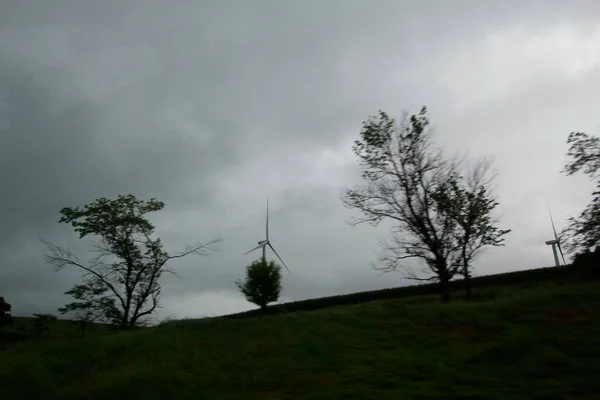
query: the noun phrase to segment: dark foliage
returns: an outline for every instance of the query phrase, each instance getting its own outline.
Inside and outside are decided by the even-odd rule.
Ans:
[[[13,323],[13,319],[11,313],[12,308],[11,304],[7,302],[4,298],[0,296],[0,328],[10,325]]]
[[[64,293],[73,297],[76,301],[68,304],[58,309],[61,314],[69,314],[78,328],[78,332],[81,337],[85,336],[86,328],[90,323],[99,322],[114,324],[120,324],[119,313],[114,312],[114,302],[103,296],[109,288],[101,284],[94,285],[92,281],[90,283],[83,285],[76,285],[70,290]]]
[[[596,246],[595,251],[590,251],[579,253],[575,256],[572,265],[573,268],[577,268],[581,269],[592,268],[597,269],[595,270],[600,271],[600,246]]]
[[[50,325],[57,320],[56,316],[49,314],[32,314],[35,318],[33,322],[32,329],[33,334],[37,337],[48,331],[50,329]]]
[[[244,294],[247,300],[259,306],[261,310],[265,310],[268,304],[278,300],[281,292],[281,267],[277,265],[274,261],[267,262],[264,258],[260,259],[247,266],[245,281],[236,281],[236,284],[241,292]]]
[[[32,337],[31,333],[13,330],[0,330],[0,343],[13,343],[25,341],[30,340]]]
[[[580,171],[587,175],[592,179],[597,179],[597,184],[596,189],[592,194],[592,200],[579,216],[569,219],[569,224],[562,233],[566,235],[567,239],[566,248],[570,253],[586,253],[591,251],[595,247],[600,245],[600,137],[594,137],[581,132],[572,132],[567,139],[567,144],[571,144],[566,156],[570,157],[570,161],[565,167],[563,172],[570,176]]]

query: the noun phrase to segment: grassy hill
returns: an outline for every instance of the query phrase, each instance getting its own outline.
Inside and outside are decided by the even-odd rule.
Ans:
[[[468,302],[457,300],[445,305],[439,303],[437,296],[431,295],[382,300],[318,310],[242,319],[216,318],[176,321],[140,331],[92,335],[81,339],[56,337],[51,340],[18,343],[0,352],[0,398],[4,400],[21,399],[129,399],[503,399],[597,399],[600,388],[600,282],[594,281],[582,282],[550,280],[537,283],[524,283],[476,289],[476,301]]]
[[[44,333],[43,338],[47,339],[70,338],[77,334],[78,330],[74,321],[63,319],[57,319],[56,321],[49,325],[49,331]],[[35,323],[35,317],[22,317],[16,316],[13,317],[14,323],[8,327],[11,328],[9,329],[24,332],[31,331]],[[92,335],[106,333],[108,326],[104,324],[89,324],[86,333]]]

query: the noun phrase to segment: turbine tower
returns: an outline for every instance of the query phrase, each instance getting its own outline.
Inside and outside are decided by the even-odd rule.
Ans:
[[[565,260],[563,252],[560,243],[561,241],[556,232],[555,227],[550,209],[548,209],[552,225],[554,235],[555,239],[551,240],[545,242],[546,245],[551,245],[552,247],[556,267],[561,267],[560,261],[558,255],[559,251],[562,258],[564,266],[568,265]]]
[[[243,254],[245,255],[257,249],[262,248],[262,259],[266,261],[266,247],[268,246],[274,253],[284,266],[291,275],[291,272],[271,244],[269,238],[269,229],[268,206],[268,198],[267,203],[266,226],[266,239],[258,242],[258,246]]]

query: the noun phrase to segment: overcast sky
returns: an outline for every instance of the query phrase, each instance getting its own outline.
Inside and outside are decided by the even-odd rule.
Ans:
[[[503,228],[512,228],[504,247],[491,250],[476,263],[477,275],[553,265],[552,250],[543,243],[553,236],[546,205],[550,205],[559,230],[569,216],[578,214],[591,198],[593,185],[585,176],[562,176],[568,133],[575,130],[597,135],[600,130],[600,1],[568,1],[405,1],[297,0],[212,1],[4,0],[0,8],[0,293],[12,304],[15,315],[55,311],[70,299],[62,294],[78,281],[78,271],[53,272],[41,257],[40,237],[71,248],[84,258],[90,242],[80,241],[68,226],[58,223],[60,207],[83,205],[99,197],[130,193],[145,199],[155,196],[167,206],[151,218],[169,251],[181,250],[186,243],[222,238],[221,251],[206,257],[191,257],[173,264],[180,278],[165,276],[163,306],[158,316],[196,317],[229,313],[254,308],[236,290],[234,282],[260,253],[242,255],[264,237],[265,201],[269,196],[271,241],[294,274],[284,274],[283,301],[405,285],[400,273],[380,275],[369,264],[377,260],[378,238],[385,237],[386,227],[351,227],[348,222],[355,212],[345,209],[340,200],[341,189],[358,181],[357,162],[351,148],[364,119],[382,109],[396,117],[428,105],[437,140],[451,152],[468,150],[472,157],[493,156],[499,176],[496,182]]]

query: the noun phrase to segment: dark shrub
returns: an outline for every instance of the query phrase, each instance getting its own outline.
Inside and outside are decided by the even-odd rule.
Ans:
[[[24,332],[13,330],[2,330],[0,333],[0,343],[12,343],[26,340],[31,339],[31,334]]]
[[[4,297],[0,297],[0,328],[10,325],[13,323],[13,319],[10,312],[11,312],[11,304],[5,301]]]
[[[575,256],[573,261],[572,266],[576,271],[586,276],[600,276],[600,246],[597,246],[592,253],[591,251],[580,253]]]

